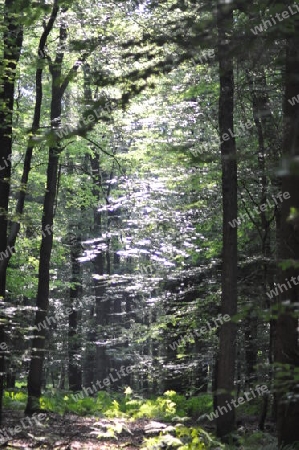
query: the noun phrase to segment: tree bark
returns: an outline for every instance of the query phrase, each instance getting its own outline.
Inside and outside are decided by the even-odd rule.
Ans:
[[[237,217],[237,169],[235,140],[232,138],[221,143],[222,171],[223,221],[223,244],[221,313],[223,317],[226,313],[231,317],[237,313],[237,227],[231,227],[228,223]],[[233,29],[233,4],[223,4],[220,0],[217,7],[218,47],[218,53],[220,77],[219,120],[219,128],[221,136],[229,130],[233,130],[234,92],[234,82],[232,50],[228,32]],[[217,392],[216,397],[217,407],[222,409],[217,421],[217,435],[222,438],[234,430],[235,418],[234,408],[229,409],[226,404],[233,399],[235,364],[236,332],[236,325],[230,321],[224,323],[219,330],[219,348],[217,368]]]
[[[47,185],[44,200],[42,223],[42,238],[40,250],[40,256],[37,297],[36,301],[36,305],[38,309],[36,313],[35,326],[42,322],[46,319],[49,303],[50,265],[51,254],[53,243],[53,234],[52,229],[54,217],[54,212],[57,189],[59,155],[61,151],[58,143],[57,145],[49,148],[49,154],[47,174]],[[46,331],[43,327],[39,332],[36,328],[34,334],[28,379],[28,400],[25,413],[30,415],[39,410],[39,399],[41,395],[43,363],[45,350]],[[67,34],[66,28],[66,24],[62,23],[60,27],[60,49],[57,53],[55,60],[50,66],[52,78],[52,92],[50,116],[52,129],[56,128],[60,125],[62,97],[64,92],[60,84],[63,55],[63,49]]]
[[[0,251],[5,251],[7,248],[7,238],[8,224],[7,219],[9,198],[11,170],[12,142],[12,122],[14,103],[14,97],[16,74],[16,69],[20,56],[23,39],[23,29],[17,20],[13,0],[6,0],[4,8],[4,22],[5,26],[3,59],[0,68],[1,83],[0,102],[1,106],[0,111],[0,136],[1,144],[0,153],[1,157],[0,184]],[[0,270],[0,297],[5,297],[6,270]],[[1,266],[5,265],[2,262]],[[8,258],[4,258],[4,261]]]
[[[12,0],[6,0],[4,6],[4,14],[3,21],[4,33],[3,37],[4,41],[3,58],[1,62],[0,69],[1,88],[0,95],[0,140],[1,144],[0,151],[1,160],[0,181],[0,252],[4,252],[10,254],[7,250],[8,243],[7,239],[8,225],[8,209],[10,188],[11,170],[12,142],[12,123],[14,103],[14,96],[16,76],[16,69],[20,56],[23,40],[23,26],[18,21],[18,16],[15,10],[15,2]],[[0,263],[0,300],[5,298],[6,284],[6,271],[8,263],[8,258],[4,257]],[[5,366],[5,352],[0,351],[0,424],[2,417],[2,406]],[[0,342],[5,342],[5,335],[3,322],[1,322],[0,331]]]
[[[28,379],[28,402],[26,408],[26,414],[31,414],[39,409],[39,399],[41,395],[42,375],[46,335],[46,330],[43,329],[39,331],[35,330],[32,346],[31,358]],[[36,312],[35,327],[46,319],[49,303],[50,265],[50,261],[53,242],[53,233],[45,231],[42,240],[40,250],[39,277],[36,304],[38,311]],[[57,176],[59,152],[57,147],[51,147],[49,150],[49,156],[47,178],[47,186],[44,203],[42,225],[43,230],[49,229],[53,224],[54,212],[57,184]]]

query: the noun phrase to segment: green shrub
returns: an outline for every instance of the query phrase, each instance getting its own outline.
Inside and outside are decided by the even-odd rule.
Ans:
[[[221,450],[225,448],[223,445],[212,436],[200,427],[187,427],[181,424],[176,424],[174,435],[169,433],[167,429],[158,436],[149,438],[144,440],[141,450],[150,450],[165,448],[171,448],[179,450]]]
[[[24,410],[26,406],[28,396],[26,391],[17,389],[18,390],[13,390],[5,391],[3,399],[3,407],[9,409]]]

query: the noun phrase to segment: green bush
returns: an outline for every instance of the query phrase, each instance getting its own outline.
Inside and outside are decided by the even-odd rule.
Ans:
[[[3,407],[9,409],[24,410],[26,406],[27,400],[27,393],[24,388],[24,390],[15,389],[17,390],[13,390],[5,391],[3,399]]]
[[[149,438],[144,440],[141,450],[150,450],[165,448],[171,448],[179,450],[221,450],[225,448],[223,445],[212,436],[200,427],[187,427],[181,424],[177,424],[174,433],[170,434],[168,430],[162,431],[159,436]]]

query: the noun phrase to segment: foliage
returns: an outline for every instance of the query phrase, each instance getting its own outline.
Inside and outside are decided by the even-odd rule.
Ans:
[[[203,395],[187,399],[183,395],[179,395],[172,391],[167,391],[161,396],[149,399],[135,398],[127,395],[112,393],[110,394],[104,391],[99,391],[95,397],[85,397],[82,399],[77,399],[69,392],[64,392],[54,389],[50,389],[45,392],[41,399],[41,407],[44,409],[57,412],[61,414],[68,412],[74,412],[81,415],[99,414],[110,418],[117,417],[147,418],[154,418],[169,421],[175,420],[177,418],[196,417],[212,411],[212,397],[209,395]],[[24,389],[16,390],[11,389],[5,392],[5,405],[19,410],[25,404],[27,397],[27,393]]]
[[[41,397],[41,405],[43,409],[61,414],[74,413],[84,416],[94,416],[100,419],[93,424],[92,433],[100,439],[118,439],[118,435],[129,432],[126,421],[137,420],[141,418],[161,421],[171,423],[155,437],[144,438],[141,448],[146,449],[162,448],[167,445],[171,445],[179,450],[202,450],[217,449],[234,450],[236,445],[223,445],[201,427],[187,425],[186,421],[191,421],[189,416],[198,417],[212,411],[212,396],[203,395],[188,399],[172,391],[165,392],[163,396],[150,399],[132,398],[135,394],[126,388],[127,394],[110,394],[101,390],[95,397],[86,397],[80,400],[74,400],[71,392],[61,392],[55,389],[49,391]],[[276,439],[269,434],[260,432],[242,434],[242,431],[238,438],[244,450],[260,450],[264,448],[269,450],[276,449]],[[4,407],[10,409],[23,409],[27,400],[27,395],[23,389],[6,391],[4,399]],[[242,412],[247,414],[251,412],[247,410]],[[106,417],[109,421],[105,422]]]
[[[16,391],[12,389],[10,391],[6,390],[4,396],[3,400],[3,404],[5,408],[10,409],[23,410],[26,404],[27,398],[27,394],[24,390],[20,390]]]
[[[177,424],[175,427],[174,436],[166,429],[157,437],[145,439],[141,449],[145,450],[148,449],[173,448],[179,450],[218,450],[226,448],[221,443],[211,436],[200,427],[187,427],[181,424]]]

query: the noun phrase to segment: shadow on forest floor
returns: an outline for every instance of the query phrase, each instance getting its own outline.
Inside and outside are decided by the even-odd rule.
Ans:
[[[198,423],[193,422],[182,424],[172,424],[150,419],[107,418],[91,417],[84,417],[74,414],[66,414],[62,416],[58,414],[50,412],[44,421],[39,424],[34,423],[29,429],[23,429],[17,434],[13,436],[0,447],[8,450],[17,449],[85,450],[110,450],[123,449],[127,450],[146,449],[152,450],[167,449],[177,449],[182,448],[177,437],[176,427],[181,427],[182,432],[190,427],[198,427]],[[243,417],[243,424],[239,430],[240,435],[248,435],[252,438],[256,434],[255,442],[248,445],[239,445],[238,449],[254,449],[273,450],[277,448],[274,437],[269,434],[262,435],[257,429],[257,422],[252,418]],[[24,417],[21,411],[5,410],[2,429],[8,432],[18,425]],[[234,446],[223,446],[206,442],[207,446],[200,442],[183,446],[187,449],[201,450],[212,449],[217,450],[238,448]],[[212,422],[201,423],[201,428],[209,433],[215,430]],[[163,435],[157,443],[153,443],[159,434]],[[273,431],[272,424],[268,424],[269,428]],[[184,431],[180,435],[184,441]]]

